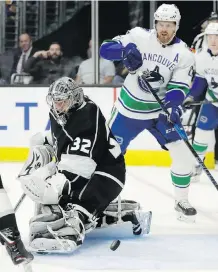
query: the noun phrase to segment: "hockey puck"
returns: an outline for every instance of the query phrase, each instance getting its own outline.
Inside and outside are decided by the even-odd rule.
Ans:
[[[114,240],[111,245],[110,248],[113,252],[114,251],[120,246],[121,241],[119,240]]]

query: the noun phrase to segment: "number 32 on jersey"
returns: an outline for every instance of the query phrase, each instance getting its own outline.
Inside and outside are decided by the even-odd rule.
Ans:
[[[76,137],[72,143],[69,149],[69,151],[80,151],[84,153],[89,154],[91,145],[91,141],[88,139],[82,138],[84,139],[82,139],[78,137]]]

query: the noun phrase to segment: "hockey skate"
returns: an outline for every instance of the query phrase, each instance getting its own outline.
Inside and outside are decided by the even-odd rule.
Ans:
[[[6,249],[14,265],[18,265],[22,263],[22,264],[26,264],[33,260],[33,255],[26,250],[21,239],[20,235],[10,228],[3,229],[5,230],[0,231],[0,240],[2,244],[6,246]]]
[[[182,199],[184,200],[176,201],[175,202],[175,210],[177,211],[178,215],[178,220],[192,223],[195,222],[195,218],[197,213],[196,209],[192,207],[187,199]]]
[[[132,222],[132,226],[133,232],[134,235],[138,235],[149,234],[150,230],[151,221],[152,217],[152,213],[151,211],[147,212],[144,212],[140,210],[139,211],[135,210],[135,211],[130,212],[123,216],[122,219],[124,222],[128,222],[128,221]]]
[[[122,200],[119,205],[119,201],[112,202],[106,209],[104,212],[104,216],[98,221],[98,226],[96,227],[103,227],[108,225],[108,226],[126,222],[131,222],[132,224],[132,230],[134,235],[138,235],[149,234],[152,217],[152,212],[150,211],[147,212],[142,210],[139,203],[136,202],[131,200]]]

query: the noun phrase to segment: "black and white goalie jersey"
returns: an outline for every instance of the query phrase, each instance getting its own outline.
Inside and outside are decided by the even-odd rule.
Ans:
[[[66,114],[62,116],[62,122],[56,119],[52,111],[50,111],[51,131],[58,161],[58,170],[63,173],[74,186],[83,186],[91,177],[95,171],[100,171],[112,176],[120,180],[119,177],[123,177],[123,173],[125,172],[125,165],[123,156],[119,145],[112,134],[100,109],[95,103],[86,97],[82,105],[76,109],[72,109]]]

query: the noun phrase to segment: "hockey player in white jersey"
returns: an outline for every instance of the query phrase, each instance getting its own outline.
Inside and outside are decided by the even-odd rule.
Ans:
[[[193,41],[191,46],[191,50],[194,52],[198,51],[200,49],[206,49],[208,48],[207,39],[205,34],[205,30],[208,25],[209,24],[214,22],[218,22],[218,14],[215,12],[211,12],[211,16],[203,20],[203,22],[201,22],[201,33],[197,35]]]
[[[210,23],[205,30],[205,34],[207,39],[208,48],[200,50],[195,53],[196,65],[196,75],[195,75],[192,87],[187,97],[184,102],[184,104],[193,102],[194,101],[198,101],[202,94],[206,91],[206,101],[218,101],[218,23]],[[218,128],[218,102],[213,104],[206,104],[202,105],[200,111],[196,125],[196,130],[193,145],[194,148],[201,158],[204,159],[205,154],[211,137],[211,131]],[[201,167],[198,165],[196,165],[193,180],[197,181],[201,172]]]
[[[175,208],[179,213],[179,219],[183,219],[193,221],[196,214],[195,208],[191,206],[188,200],[188,194],[190,181],[191,167],[193,160],[192,155],[174,129],[172,123],[176,123],[182,126],[180,120],[182,113],[182,103],[189,90],[194,64],[194,57],[192,53],[184,42],[175,36],[179,26],[181,17],[178,8],[174,5],[163,4],[158,8],[154,14],[154,29],[149,30],[138,27],[132,29],[125,35],[118,36],[111,40],[105,41],[101,46],[100,53],[103,58],[110,60],[122,60],[125,65],[128,69],[129,73],[121,89],[120,94],[114,106],[109,124],[113,133],[120,144],[122,152],[125,153],[128,146],[133,139],[141,132],[146,129],[154,136],[162,147],[169,150],[172,159],[171,176],[175,191]],[[147,75],[147,79],[153,89],[155,89],[168,110],[171,113],[168,119],[163,113],[160,106],[149,92],[146,93],[141,90],[138,84],[137,70],[141,70]]]
[[[21,239],[20,233],[18,229],[17,223],[14,211],[5,189],[4,189],[2,180],[0,175],[0,241],[6,248],[8,253],[12,260],[15,265],[18,265],[22,263],[28,263],[33,260],[33,255],[26,250],[23,243]]]
[[[131,222],[133,234],[138,235],[149,232],[151,213],[141,211],[138,202],[132,201],[114,201],[123,189],[125,182],[125,162],[119,145],[112,134],[100,109],[94,102],[84,95],[83,90],[75,81],[68,77],[64,77],[57,80],[50,86],[47,99],[50,110],[51,131],[46,134],[39,133],[31,138],[31,144],[30,155],[19,175],[23,190],[37,205],[36,215],[30,220],[30,246],[32,251],[48,253],[64,253],[73,251],[82,245],[87,233],[98,227],[123,222]],[[55,153],[56,161],[51,161]]]

